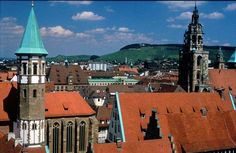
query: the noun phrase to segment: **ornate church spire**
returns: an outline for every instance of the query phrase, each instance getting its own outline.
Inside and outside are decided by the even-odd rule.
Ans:
[[[196,1],[195,3],[195,7],[193,11],[192,19],[192,23],[195,24],[199,23],[198,22],[199,17],[198,10],[196,5]]]

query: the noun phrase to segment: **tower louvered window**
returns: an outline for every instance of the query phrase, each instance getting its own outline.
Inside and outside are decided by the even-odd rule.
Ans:
[[[85,149],[85,131],[86,123],[83,121],[82,121],[79,126],[79,151],[84,151]]]

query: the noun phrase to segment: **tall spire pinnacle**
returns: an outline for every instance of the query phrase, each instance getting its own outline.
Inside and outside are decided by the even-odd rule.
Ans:
[[[197,8],[196,1],[195,2],[195,6],[193,12],[192,19],[192,23],[196,24],[197,22],[198,24],[198,20],[199,16]]]
[[[34,7],[34,0],[32,0],[32,7]]]
[[[24,34],[21,42],[20,47],[16,52],[16,54],[42,54],[47,55],[48,53],[44,47],[40,34],[39,26],[38,26],[34,10],[33,4],[32,2],[32,6],[30,14],[28,20],[27,26],[26,26]]]

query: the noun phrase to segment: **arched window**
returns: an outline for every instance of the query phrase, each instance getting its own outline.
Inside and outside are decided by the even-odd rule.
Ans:
[[[83,120],[79,125],[79,151],[84,151],[85,149],[85,128],[86,124]]]
[[[33,63],[33,74],[36,75],[37,75],[37,63]]]
[[[36,130],[37,128],[37,127],[36,123],[33,123],[32,126],[32,130]]]
[[[198,44],[202,44],[202,37],[200,36],[198,36]]]
[[[22,129],[25,130],[27,129],[27,127],[26,123],[23,123],[22,125]]]
[[[201,64],[202,58],[203,57],[199,56],[197,58],[197,66],[200,66]]]
[[[68,122],[67,124],[66,131],[66,152],[72,152],[72,146],[73,148],[72,143],[73,139],[72,136],[72,132],[73,134],[72,129],[73,129],[72,126],[73,128],[73,123],[72,122]]]
[[[59,153],[59,125],[60,127],[59,123],[55,122],[53,125],[53,153]]]

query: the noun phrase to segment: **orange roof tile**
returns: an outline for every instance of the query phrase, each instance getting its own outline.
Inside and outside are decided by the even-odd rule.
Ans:
[[[45,93],[45,109],[47,110],[45,113],[45,117],[51,117],[70,116],[78,116],[91,115],[95,114],[95,113],[87,103],[81,96],[78,92],[51,92],[49,93]],[[18,91],[17,88],[17,84],[15,81],[14,83],[8,82],[4,82],[0,83],[0,121],[6,121],[13,120],[16,118],[18,101],[17,96]]]
[[[48,117],[73,116],[84,116],[96,114],[95,113],[92,109],[87,103],[81,96],[78,92],[53,92],[49,93],[45,93],[45,109],[49,110],[45,112],[46,119]],[[56,102],[55,100],[56,98]]]
[[[228,149],[236,147],[236,138],[234,133],[236,133],[236,126],[232,126],[234,129],[231,130],[231,135],[228,128],[227,123],[229,124],[236,121],[236,111],[229,111],[225,112],[211,112],[207,113],[207,115],[203,117],[200,113],[180,114],[167,114],[169,129],[170,127],[170,132],[174,137],[175,143],[181,144],[185,152],[203,152],[224,149]],[[228,113],[229,114],[233,115],[232,119],[227,117]]]
[[[224,111],[231,111],[233,107],[229,105],[226,102],[221,100],[218,94],[214,93],[120,93],[119,96],[126,142],[131,142],[135,141],[142,140],[142,136],[141,127],[145,128],[149,121],[149,117],[151,116],[151,112],[153,108],[157,110],[158,121],[161,128],[161,132],[164,139],[167,138],[170,133],[176,138],[176,145],[181,144],[187,151],[199,147],[199,151],[203,151],[200,149],[207,149],[211,148],[215,149],[225,147],[232,147],[233,143],[229,141],[229,137],[224,135],[229,133],[223,123],[224,119],[229,126],[233,127],[231,130],[236,133],[236,118],[235,116],[236,112],[232,113],[228,118],[224,117]],[[208,109],[208,114],[205,120],[201,115],[200,109],[204,107]],[[208,147],[199,141],[204,135],[208,137],[206,140],[209,141]],[[145,118],[141,118],[140,111],[145,113]],[[227,143],[218,144],[224,139]],[[230,135],[235,137],[235,133]],[[192,145],[195,147],[187,148]],[[209,131],[213,129],[211,128],[216,128],[212,131]],[[182,141],[178,141],[178,137]],[[217,137],[212,136],[215,134]],[[208,135],[205,133],[208,131]],[[199,130],[200,133],[196,132]],[[219,129],[215,129],[219,127]]]
[[[232,90],[232,94],[235,95],[236,95],[236,69],[209,69],[209,76],[210,84],[212,84],[212,86],[216,88],[220,88],[223,87],[227,93],[229,90],[229,86]]]
[[[17,83],[15,82],[4,82],[0,83],[0,121],[7,121],[11,118],[12,119],[16,119],[13,117],[16,117],[14,113],[17,112],[17,98],[16,100],[17,94]]]
[[[122,144],[122,148],[120,149],[118,149],[116,143],[98,144],[94,144],[94,152],[97,153],[152,153],[158,151],[158,153],[172,153],[171,146],[170,148],[170,143],[168,139],[164,140],[149,140],[141,141],[123,142]]]
[[[0,72],[0,82],[6,81],[7,79],[8,74],[5,72]]]

